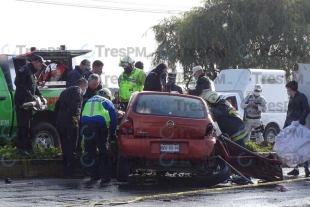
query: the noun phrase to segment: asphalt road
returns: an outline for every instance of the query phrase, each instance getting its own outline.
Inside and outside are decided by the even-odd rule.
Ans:
[[[130,183],[118,183],[114,180],[108,184],[100,185],[100,182],[96,183],[90,183],[87,178],[80,180],[52,179],[33,179],[27,180],[23,179],[17,180],[12,180],[12,184],[5,184],[3,180],[0,186],[0,206],[20,206],[24,207],[33,206],[39,207],[56,206],[109,206],[113,205],[132,206],[182,206],[192,206],[233,207],[241,206],[262,207],[277,206],[286,207],[301,206],[306,207],[310,206],[310,179],[273,185],[254,187],[240,186],[229,183],[223,183],[208,189],[198,183],[194,182],[191,178],[183,177],[167,177],[159,179],[149,175],[144,176],[136,176],[132,178]],[[300,169],[301,174],[297,177],[284,177],[288,179],[304,178],[303,169]],[[235,187],[240,188],[227,190],[227,187]],[[284,169],[285,174],[291,169]],[[170,194],[180,192],[177,196]],[[187,191],[194,191],[188,195]],[[165,194],[161,196],[155,196],[153,195]],[[279,189],[286,190],[282,193]],[[255,184],[258,180],[253,180]]]

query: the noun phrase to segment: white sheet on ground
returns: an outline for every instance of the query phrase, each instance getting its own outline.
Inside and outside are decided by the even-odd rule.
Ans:
[[[306,127],[302,125],[300,125],[296,122],[293,122],[293,123],[281,131],[275,138],[275,144],[273,149],[274,149],[277,154],[281,159],[283,163],[285,163],[290,167],[294,167],[298,164],[300,164],[310,159],[310,130]]]

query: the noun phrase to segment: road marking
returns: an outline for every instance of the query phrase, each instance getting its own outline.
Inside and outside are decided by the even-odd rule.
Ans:
[[[310,181],[310,178],[300,178],[298,179],[293,179],[289,180],[277,181],[265,183],[261,183],[246,185],[234,186],[217,188],[207,189],[188,191],[179,192],[173,193],[161,194],[145,196],[140,196],[128,198],[105,201],[100,202],[100,201],[96,202],[92,202],[76,204],[63,206],[64,207],[85,206],[83,205],[106,205],[122,203],[130,203],[138,201],[146,200],[151,199],[156,199],[169,197],[173,197],[187,195],[191,195],[203,193],[214,192],[226,190],[242,189],[255,187],[272,185],[286,183],[301,181],[308,180]]]

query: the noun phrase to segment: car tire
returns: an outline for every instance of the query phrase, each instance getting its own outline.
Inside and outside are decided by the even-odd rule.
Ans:
[[[200,184],[202,184],[207,187],[209,186],[213,186],[223,182],[229,179],[230,175],[231,175],[231,171],[229,167],[226,163],[223,162],[218,165],[220,169],[216,172],[213,175],[204,177],[198,176],[195,177]]]
[[[123,157],[120,155],[118,155],[117,166],[116,178],[118,182],[126,182],[128,181],[129,173],[129,167],[127,159]]]
[[[33,137],[32,141],[32,145],[38,147],[38,146],[45,147],[57,147],[58,149],[60,142],[60,137],[55,127],[49,123],[45,122],[39,122],[33,126],[32,133]]]
[[[275,137],[280,131],[279,127],[277,125],[273,124],[269,125],[266,126],[268,127],[266,127],[263,135],[265,140],[269,143],[274,143],[275,141]]]

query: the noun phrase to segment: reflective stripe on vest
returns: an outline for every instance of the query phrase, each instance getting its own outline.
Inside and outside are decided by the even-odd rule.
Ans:
[[[82,114],[82,116],[90,117],[99,116],[103,117],[106,123],[107,127],[108,128],[109,128],[110,122],[110,116],[108,110],[105,109],[102,104],[107,100],[100,96],[96,95],[87,101],[84,107]]]
[[[143,90],[143,86],[137,86],[136,81],[137,81],[137,77],[140,71],[142,71],[136,68],[134,70],[134,73],[130,74],[130,76],[126,78],[125,76],[124,78],[124,72],[120,75],[119,82],[120,89],[119,91],[119,95],[122,100],[127,101],[130,99],[131,94],[137,91],[141,91]]]

